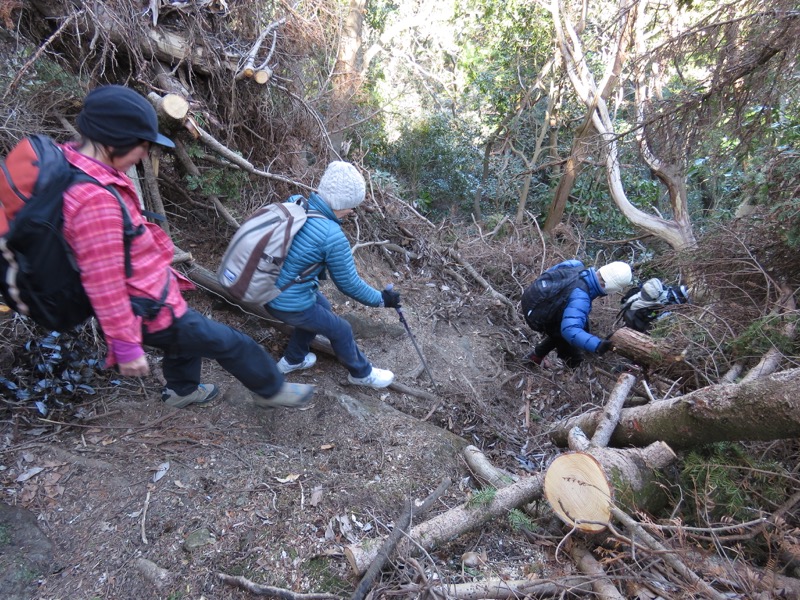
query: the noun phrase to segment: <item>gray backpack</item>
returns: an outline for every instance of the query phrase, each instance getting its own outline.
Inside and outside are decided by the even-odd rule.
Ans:
[[[293,284],[303,282],[308,275],[317,268],[318,264],[312,265],[287,285],[279,287],[275,285],[294,237],[310,217],[325,218],[322,214],[309,210],[308,201],[301,196],[292,196],[287,202],[264,205],[246,220],[233,236],[223,257],[217,273],[217,278],[222,287],[236,299],[243,302],[262,304],[268,303]]]

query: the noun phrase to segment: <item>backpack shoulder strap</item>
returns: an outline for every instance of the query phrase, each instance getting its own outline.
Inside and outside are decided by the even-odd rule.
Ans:
[[[299,205],[304,208],[308,218],[327,218],[323,213],[317,210],[310,208],[309,202],[307,198],[299,194],[296,194],[289,197],[285,202],[291,202]]]
[[[145,230],[144,225],[134,227],[130,213],[128,208],[117,189],[112,185],[104,185],[86,173],[79,169],[75,168],[75,172],[71,184],[80,183],[92,183],[110,192],[116,199],[120,206],[122,215],[123,225],[123,240],[125,255],[125,272],[127,278],[132,278],[133,272],[131,253],[131,245],[134,238],[143,234]]]

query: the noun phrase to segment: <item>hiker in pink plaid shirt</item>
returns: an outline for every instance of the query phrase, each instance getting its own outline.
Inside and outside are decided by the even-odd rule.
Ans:
[[[303,408],[310,404],[313,386],[285,382],[272,357],[250,337],[235,329],[212,320],[189,308],[180,291],[194,288],[191,282],[172,269],[173,243],[160,227],[144,220],[133,183],[125,173],[147,155],[152,144],[174,147],[173,142],[159,133],[155,110],[145,98],[130,88],[108,84],[88,93],[76,123],[82,139],[76,144],[62,147],[67,160],[105,186],[113,186],[127,207],[134,227],[140,230],[130,243],[131,277],[126,276],[122,209],[111,191],[92,183],[83,182],[72,185],[64,195],[64,236],[72,250],[81,273],[82,282],[108,345],[107,366],[116,366],[123,376],[145,376],[151,371],[144,345],[164,350],[162,368],[166,384],[161,397],[168,405],[181,408],[194,404],[205,405],[219,394],[217,385],[200,382],[202,358],[213,358],[255,394],[255,404],[265,408],[280,407]]]

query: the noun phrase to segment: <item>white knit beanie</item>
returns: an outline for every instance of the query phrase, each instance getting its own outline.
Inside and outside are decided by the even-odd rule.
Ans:
[[[341,161],[334,161],[329,164],[318,186],[318,193],[331,209],[340,210],[353,208],[362,203],[365,198],[366,187],[364,178],[361,174],[352,164]]]
[[[630,266],[626,263],[618,261],[605,265],[597,270],[598,274],[603,278],[605,284],[604,289],[605,293],[609,294],[622,291],[626,287],[631,285],[632,281],[632,272]]]
[[[649,301],[654,301],[659,299],[664,290],[663,284],[659,278],[651,278],[642,285],[642,298]]]

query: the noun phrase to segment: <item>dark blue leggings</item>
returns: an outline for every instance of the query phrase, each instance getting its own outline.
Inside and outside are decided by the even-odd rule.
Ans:
[[[289,364],[300,364],[310,349],[310,345],[317,334],[327,337],[336,356],[354,378],[366,377],[371,372],[372,366],[357,346],[353,334],[351,325],[345,320],[333,313],[329,301],[321,293],[317,292],[316,304],[309,309],[299,312],[288,312],[276,310],[266,307],[271,314],[281,321],[295,327],[283,356]]]

